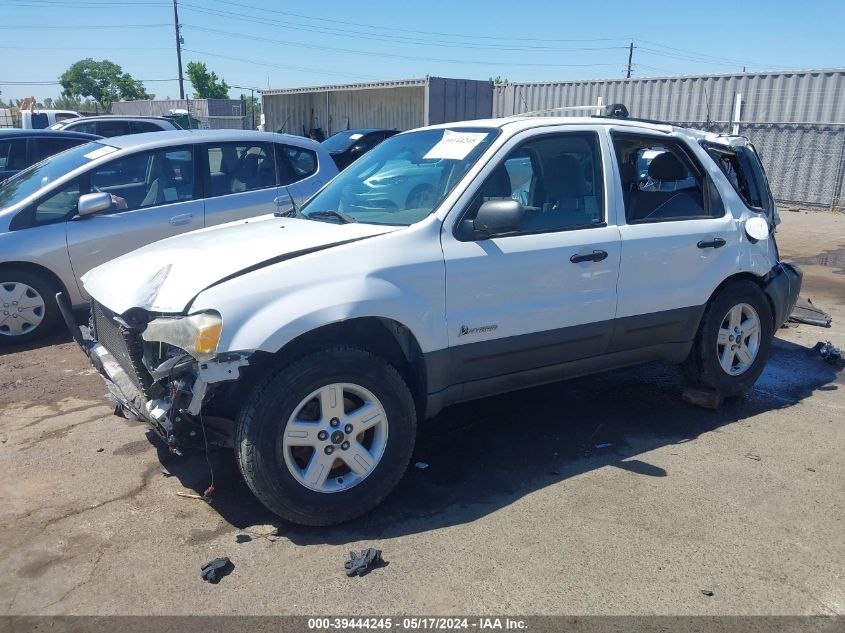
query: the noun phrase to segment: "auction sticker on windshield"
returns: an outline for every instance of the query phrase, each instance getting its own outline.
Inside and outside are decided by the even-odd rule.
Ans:
[[[105,156],[113,152],[114,152],[118,149],[112,146],[104,145],[103,146],[84,155],[84,157],[90,160],[94,160],[103,156]]]
[[[444,134],[441,140],[430,149],[423,157],[423,159],[442,159],[463,160],[471,152],[473,148],[484,140],[488,136],[489,132],[457,132],[450,130],[444,130]]]

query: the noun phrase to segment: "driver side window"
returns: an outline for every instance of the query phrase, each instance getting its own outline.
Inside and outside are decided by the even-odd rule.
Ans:
[[[591,132],[574,132],[542,136],[528,141],[511,151],[502,163],[488,176],[471,204],[464,219],[474,219],[481,205],[488,200],[512,199],[520,202],[525,209],[525,214],[517,232],[523,234],[539,233],[600,226],[604,223],[603,188],[600,147],[597,135]]]

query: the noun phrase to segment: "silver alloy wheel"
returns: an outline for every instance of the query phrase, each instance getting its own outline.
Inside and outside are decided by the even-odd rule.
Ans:
[[[310,490],[326,493],[348,490],[362,481],[375,469],[384,453],[388,434],[388,421],[384,408],[372,392],[358,385],[347,383],[333,383],[316,390],[301,401],[288,420],[282,439],[282,450],[286,466],[297,481]]]
[[[739,376],[748,370],[754,362],[759,351],[761,336],[761,325],[759,315],[753,307],[746,303],[740,303],[731,308],[723,319],[718,333],[716,351],[718,360],[723,370],[731,376]]]
[[[45,302],[41,295],[32,287],[21,282],[9,281],[0,281],[0,335],[14,337],[29,333],[41,324],[45,315]]]

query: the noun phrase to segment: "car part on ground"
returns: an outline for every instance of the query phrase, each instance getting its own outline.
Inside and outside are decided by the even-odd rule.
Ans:
[[[771,199],[754,152],[743,139],[636,121],[564,118],[469,122],[431,127],[394,136],[360,158],[305,203],[285,215],[227,225],[154,244],[89,272],[82,281],[93,299],[93,332],[77,331],[88,354],[123,408],[149,421],[176,453],[205,427],[211,445],[233,446],[243,478],[257,497],[275,513],[298,524],[326,525],[352,519],[377,505],[397,484],[412,457],[417,422],[452,404],[567,378],[655,360],[684,365],[693,385],[720,398],[738,395],[753,386],[768,359],[773,333],[791,313],[801,287],[801,270],[779,260]],[[415,196],[412,175],[423,175],[431,190]],[[649,185],[643,185],[636,168],[647,152]],[[757,179],[752,193],[744,176]]]
[[[788,319],[790,322],[799,323],[823,327],[831,327],[832,317],[826,312],[814,304],[811,299],[800,296],[791,312]]]

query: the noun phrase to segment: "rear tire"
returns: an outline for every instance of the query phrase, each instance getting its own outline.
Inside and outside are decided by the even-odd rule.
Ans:
[[[312,353],[279,370],[255,389],[239,413],[236,427],[235,452],[242,475],[257,498],[272,512],[293,523],[312,526],[332,525],[353,519],[377,506],[399,482],[410,460],[416,436],[416,416],[414,402],[409,389],[397,371],[383,359],[363,350],[351,347],[334,347]]]
[[[56,289],[54,283],[39,274],[18,268],[5,268],[0,271],[0,346],[22,344],[43,337],[54,327],[59,315],[58,307],[55,299]]]
[[[685,364],[686,375],[693,385],[713,390],[726,397],[737,396],[751,388],[761,374],[769,357],[773,336],[773,319],[770,305],[761,288],[749,280],[735,280],[726,285],[711,300],[706,309],[690,355]]]

